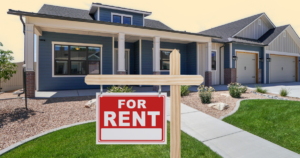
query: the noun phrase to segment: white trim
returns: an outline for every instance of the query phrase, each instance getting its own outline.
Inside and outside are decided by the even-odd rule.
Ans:
[[[230,66],[228,67],[232,68],[232,43],[229,43],[229,48],[230,46],[229,50],[230,52],[229,51],[230,55]]]
[[[145,26],[145,17],[143,13],[143,26]]]
[[[36,34],[36,44],[35,42],[36,46],[36,61],[35,72],[36,82],[35,80],[36,84],[36,91],[40,90],[39,89],[39,35]]]
[[[300,54],[296,53],[282,52],[267,50],[266,51],[267,54],[278,55],[291,56],[293,56],[298,57],[296,56],[300,57]]]
[[[197,43],[197,52],[196,56],[197,60],[196,58],[197,63],[196,72],[197,70],[197,75],[199,75],[199,67],[200,63],[199,59],[200,53],[199,55],[200,51],[200,50],[199,46],[200,48],[199,43]]]
[[[263,16],[265,15],[265,16],[269,21],[273,27],[273,28],[277,28],[276,27],[268,17],[265,13],[263,14],[257,18],[249,24],[242,29],[232,36],[230,37],[234,37],[244,30],[249,26],[255,22],[255,21],[259,19]]]
[[[267,55],[266,50],[266,46],[264,46],[264,83],[265,85],[267,81],[266,78],[266,68],[267,70],[266,65],[267,61],[266,60],[266,53]]]
[[[65,42],[53,41],[52,42],[52,64],[51,62],[52,66],[52,77],[85,77],[88,75],[55,75],[54,72],[55,68],[54,67],[54,46],[55,44],[64,45],[71,45],[82,46],[95,47],[99,47],[101,48],[100,55],[100,65],[101,71],[100,69],[101,73],[100,72],[101,76],[103,72],[102,69],[103,71],[102,53],[103,49],[103,45],[101,44],[96,44],[80,43]]]
[[[98,16],[97,20],[100,21],[100,7],[99,6],[97,11],[98,13],[97,12]]]
[[[113,6],[103,5],[96,4],[92,4],[91,9],[92,7],[92,6],[104,8],[118,10],[130,12],[143,14],[147,15],[151,15],[152,13],[151,12],[141,11],[135,10],[124,8],[117,7]]]
[[[114,15],[121,16],[121,24],[123,24],[123,17],[125,16],[126,17],[130,17],[131,19],[131,25],[133,25],[133,17],[134,16],[125,14],[113,13],[112,11],[111,16],[111,21],[113,24],[113,17]]]
[[[268,62],[269,66],[269,81],[268,79],[270,85],[271,84],[270,80],[271,82],[271,77],[270,72],[271,74],[270,67],[271,69],[270,64],[270,62]],[[270,54],[269,53],[269,58],[271,58]]]
[[[217,53],[216,54],[216,70],[212,70],[212,62],[210,66],[211,66],[211,72],[216,72],[218,67],[217,64],[218,66],[217,62],[218,64],[217,59],[217,58],[219,51],[215,50],[216,49],[211,49],[211,53],[210,56],[212,53],[213,52]]]
[[[176,48],[172,49],[164,48],[160,48],[160,52],[161,50],[166,51],[171,51],[171,52]],[[159,65],[159,68],[160,72],[168,72],[171,70],[161,70],[161,65]],[[180,52],[180,50],[179,49],[175,49],[178,50],[179,54]],[[153,51],[153,48],[152,49]],[[153,53],[154,55],[154,52]],[[159,52],[159,54],[160,54],[160,53]]]
[[[114,43],[114,36],[112,36],[112,74],[114,75],[115,74],[114,71],[114,60],[115,62],[114,58],[115,60],[114,50],[114,46],[115,48]]]
[[[220,75],[221,79],[221,85],[225,84],[224,83],[224,51],[225,47],[223,46],[221,49],[221,58],[220,56],[221,64],[221,71],[220,69],[221,73],[221,77]]]
[[[130,73],[130,49],[125,49],[125,57],[126,55],[126,50],[128,53],[128,66],[127,64],[128,68],[128,76]],[[119,48],[114,48],[113,55],[115,52],[115,51],[119,50],[117,49]],[[125,68],[125,72],[126,74],[126,70]],[[114,62],[113,64],[115,64]],[[125,58],[126,60],[126,57]],[[126,61],[125,62],[126,64]],[[113,70],[114,70],[114,69],[113,68]],[[118,71],[118,70],[117,69],[117,71]]]

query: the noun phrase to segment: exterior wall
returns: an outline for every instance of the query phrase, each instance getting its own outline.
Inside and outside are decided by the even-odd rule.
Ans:
[[[143,26],[143,14],[134,13],[130,12],[123,11],[110,9],[104,8],[100,8],[100,21],[111,22],[111,13],[115,13],[122,14],[132,15],[133,16],[132,23],[133,25],[142,26]]]
[[[269,70],[270,66],[270,62],[267,62],[266,67],[266,83],[269,84],[270,83],[269,81],[270,75],[269,77],[269,72],[270,68]],[[266,58],[270,58],[270,54],[266,54]]]
[[[240,37],[252,39],[258,39],[263,35],[270,29],[273,27],[268,23],[270,22],[266,22],[266,19],[262,17],[255,21],[250,25],[238,34],[235,36]],[[259,25],[258,20],[260,19],[261,21],[261,25]]]
[[[98,8],[97,11],[94,13],[93,18],[94,16],[94,20],[98,20],[98,10],[99,12]]]
[[[224,47],[224,66],[225,70],[226,68],[230,68],[230,47],[229,43],[226,43]]]
[[[187,65],[186,65],[187,67],[187,74],[190,74],[197,75],[197,43],[193,42],[195,43],[188,43],[187,46],[187,63],[186,61]]]
[[[84,81],[84,77],[52,77],[52,49],[52,41],[70,42],[75,43],[99,44],[103,44],[102,56],[102,62],[103,67],[102,70],[102,74],[112,74],[112,38],[110,37],[91,36],[83,35],[68,34],[60,33],[47,32],[43,32],[43,36],[40,36],[40,39],[45,39],[45,41],[39,41],[39,73],[38,71],[39,78],[39,91],[55,90],[76,89],[87,89],[98,88],[101,86],[93,85],[86,85]]]
[[[286,37],[283,36],[283,32],[268,46],[265,48],[268,50],[282,52],[296,53],[300,53],[300,48],[295,42],[292,38],[290,34],[286,30]]]
[[[134,43],[134,74],[139,74],[140,67],[139,64],[140,59],[139,50],[139,41],[138,41]]]

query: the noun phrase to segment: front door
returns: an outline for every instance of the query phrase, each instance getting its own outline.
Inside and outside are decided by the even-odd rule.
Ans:
[[[126,74],[130,74],[130,53],[128,52],[130,52],[127,48],[125,51],[125,72]],[[118,74],[118,49],[115,49],[114,54],[114,74]]]

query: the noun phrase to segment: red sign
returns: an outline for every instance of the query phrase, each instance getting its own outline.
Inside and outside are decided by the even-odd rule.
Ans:
[[[157,93],[106,93],[102,94],[102,98],[98,92],[97,97],[96,111],[97,121],[96,143],[99,144],[167,144],[167,138],[166,105],[166,94],[162,93],[159,97]]]

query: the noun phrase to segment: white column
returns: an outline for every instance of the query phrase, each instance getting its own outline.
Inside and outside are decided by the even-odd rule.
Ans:
[[[230,68],[232,68],[232,43],[230,43],[229,46],[230,47],[229,49],[230,53],[229,51],[230,57]]]
[[[264,83],[265,85],[267,80],[266,79],[266,45],[264,48]]]
[[[25,49],[23,50],[25,50],[25,54],[24,58],[26,66],[26,71],[34,71],[34,25],[32,24],[26,24],[25,39],[25,46],[24,44]]]
[[[118,73],[121,72],[121,73],[124,72],[125,74],[125,34],[123,33],[119,33],[118,38]]]
[[[211,52],[212,48],[210,47],[212,47],[212,43],[210,42],[208,42],[207,45],[207,58],[206,67],[206,71],[211,71]]]
[[[35,75],[36,89],[38,92],[39,88],[39,36],[42,36],[42,32],[40,28],[38,27],[34,27],[34,32],[36,36],[36,44],[35,42],[36,48],[36,60]]]
[[[154,72],[160,72],[160,37],[154,37],[153,40],[153,49],[154,57],[153,62],[154,60],[153,64]]]

